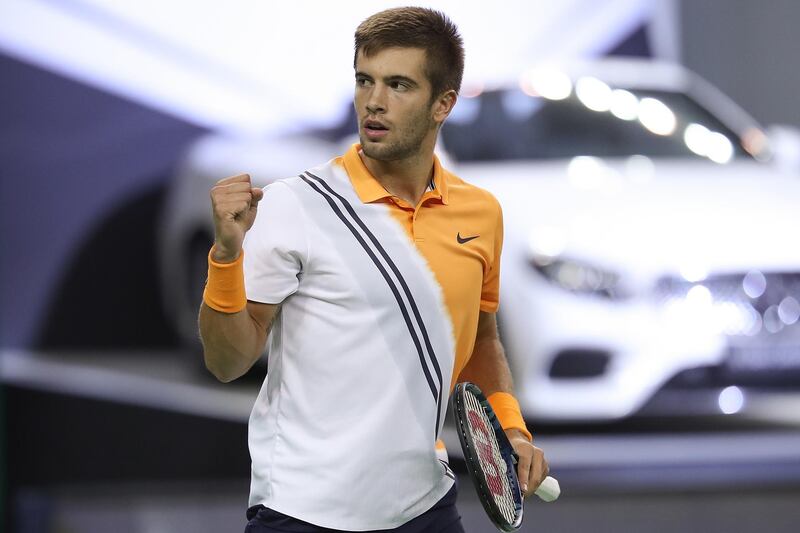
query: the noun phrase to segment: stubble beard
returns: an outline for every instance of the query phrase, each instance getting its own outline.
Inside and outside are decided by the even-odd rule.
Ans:
[[[395,161],[405,159],[415,155],[419,152],[423,142],[430,129],[434,128],[434,122],[427,114],[426,110],[420,113],[409,122],[409,127],[397,131],[393,130],[390,134],[396,133],[398,137],[395,141],[379,143],[374,143],[365,138],[364,134],[359,132],[360,141],[362,150],[366,156],[379,161]]]

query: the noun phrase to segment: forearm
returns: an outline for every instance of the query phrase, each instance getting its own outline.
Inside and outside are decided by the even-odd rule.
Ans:
[[[476,384],[484,393],[487,397],[496,392],[513,393],[513,381],[501,342],[497,336],[477,338],[470,360],[460,374],[459,381],[469,381]]]
[[[248,371],[262,353],[265,345],[269,324],[262,324],[254,319],[247,308],[235,313],[224,313],[214,310],[204,303],[200,307],[199,322],[200,335],[203,344],[205,364],[211,373],[220,381],[229,382],[241,376]]]
[[[481,312],[475,342],[471,357],[459,377],[459,381],[469,381],[477,385],[484,393],[492,404],[503,427],[510,434],[518,430],[523,438],[530,440],[531,436],[522,417],[517,400],[513,397],[513,383],[511,374],[497,330],[496,318],[494,314]]]

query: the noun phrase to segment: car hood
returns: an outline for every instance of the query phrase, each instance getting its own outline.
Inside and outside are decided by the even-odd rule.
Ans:
[[[621,160],[608,160],[586,157],[566,161],[487,164],[462,164],[456,171],[462,178],[492,192],[503,206],[507,247],[514,249],[509,253],[528,253],[532,248],[547,255],[558,255],[648,277],[671,271],[735,272],[757,268],[767,270],[800,270],[800,249],[797,245],[797,233],[800,226],[800,176],[782,174],[768,166],[749,161],[735,161],[726,165],[712,163],[671,160],[652,160],[640,156]]]

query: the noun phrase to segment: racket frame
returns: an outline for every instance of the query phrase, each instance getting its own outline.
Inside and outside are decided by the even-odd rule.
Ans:
[[[523,501],[517,474],[517,468],[518,456],[514,451],[491,406],[479,387],[469,381],[456,384],[453,395],[453,409],[458,435],[462,448],[467,468],[482,504],[491,521],[502,531],[509,532],[516,531],[521,525],[523,517]],[[500,449],[500,454],[506,463],[506,475],[513,497],[516,517],[513,522],[509,522],[497,507],[480,464],[477,448],[472,437],[466,426],[467,412],[464,397],[468,392],[475,396],[489,421]]]

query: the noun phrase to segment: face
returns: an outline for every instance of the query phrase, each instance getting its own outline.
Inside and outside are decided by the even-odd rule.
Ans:
[[[359,124],[359,136],[363,152],[370,158],[383,161],[395,161],[413,156],[429,144],[432,151],[438,123],[437,102],[431,102],[431,86],[424,73],[425,53],[423,49],[394,47],[385,49],[368,56],[359,51],[356,63],[356,82],[354,102]]]

